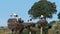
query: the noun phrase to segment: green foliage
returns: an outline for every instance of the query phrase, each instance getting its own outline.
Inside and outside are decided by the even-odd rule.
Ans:
[[[48,24],[52,24],[52,31],[53,29],[52,33],[53,32],[52,34],[55,33],[56,30],[59,30],[60,32],[60,21],[53,21],[50,23]],[[8,29],[9,28],[4,27],[0,27],[0,34],[2,34],[3,33],[4,34],[4,30],[6,28],[7,29],[6,33],[8,34],[12,34],[11,33]],[[39,30],[31,29],[32,34],[40,34],[41,30],[40,32],[40,28]],[[29,29],[24,29],[22,33],[23,34],[29,34],[30,29],[29,31]],[[47,29],[44,28],[43,31],[44,34],[47,33]],[[37,24],[35,28],[39,28],[37,26],[39,25]],[[50,32],[50,31],[49,30],[49,32]]]
[[[29,30],[27,29],[23,29],[25,30],[21,33],[24,34],[29,34]]]
[[[56,23],[56,21],[52,21],[49,23],[51,26]]]
[[[46,0],[39,0],[42,1],[48,1]]]
[[[60,19],[60,11],[57,16],[58,16],[58,19]]]
[[[52,22],[54,21],[51,22],[52,26],[53,31],[54,30],[58,30],[60,26],[60,21],[56,21]]]
[[[35,2],[34,4],[28,12],[29,15],[33,18],[39,18],[41,16],[39,15],[44,15],[46,19],[47,18],[52,18],[52,14],[55,14],[57,12],[55,3],[52,3],[48,1],[37,1],[39,2]]]

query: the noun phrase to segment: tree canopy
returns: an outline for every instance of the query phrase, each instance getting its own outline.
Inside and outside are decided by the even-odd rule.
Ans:
[[[57,16],[58,16],[58,19],[60,19],[60,11]]]
[[[40,18],[41,15],[44,15],[45,18],[52,18],[52,15],[56,13],[57,12],[55,3],[51,3],[50,1],[44,0],[46,1],[40,0],[42,1],[35,2],[33,6],[32,5],[31,9],[29,9],[28,13],[32,18],[37,19],[35,18]]]

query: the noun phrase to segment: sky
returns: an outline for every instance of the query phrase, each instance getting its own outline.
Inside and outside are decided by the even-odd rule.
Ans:
[[[29,18],[28,11],[32,6],[33,5],[35,4],[33,3],[40,1],[38,0],[0,0],[0,26],[7,26],[7,22],[10,17],[11,19],[10,15],[11,13],[15,13],[21,17],[22,19],[22,21],[23,19],[26,23]],[[57,13],[59,13],[60,9],[60,0],[48,0],[48,1],[57,3],[56,4],[57,9],[56,7],[57,10]],[[53,20],[57,20],[57,15],[55,13],[53,16],[53,19],[47,19],[49,22]]]

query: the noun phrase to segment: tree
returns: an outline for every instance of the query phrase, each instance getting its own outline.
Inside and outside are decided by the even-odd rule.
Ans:
[[[46,0],[43,0],[39,1],[34,3],[34,4],[28,12],[28,13],[33,19],[40,18],[40,15],[44,15],[45,18],[51,18],[53,17],[51,16],[57,12],[55,3],[51,3],[51,2]]]
[[[55,30],[59,30],[60,26],[60,21],[57,21],[52,24],[52,29]]]
[[[51,26],[56,23],[56,21],[52,21],[49,23]]]
[[[58,19],[60,19],[60,11],[57,16],[58,16]]]
[[[47,1],[47,0],[40,0],[40,1],[34,3],[34,5],[31,7],[31,9],[28,11],[28,13],[33,19],[40,18],[41,17],[41,15],[44,15],[45,20],[46,18],[52,18],[52,15],[55,14],[57,12],[55,3],[51,3],[50,1]],[[44,28],[43,29],[41,28],[41,30],[43,30],[44,31],[44,34],[48,34],[47,32],[48,32],[48,29],[46,27],[44,27],[45,25],[43,25]],[[44,23],[44,22],[43,22]],[[45,23],[46,24],[46,23]],[[40,26],[39,26],[40,27]],[[41,26],[42,27],[42,26]]]

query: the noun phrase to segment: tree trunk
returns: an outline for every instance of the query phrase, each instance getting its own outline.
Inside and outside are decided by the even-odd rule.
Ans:
[[[42,26],[41,28],[41,33],[39,34],[42,34],[43,28]]]
[[[29,34],[31,34],[31,31],[29,31]]]

